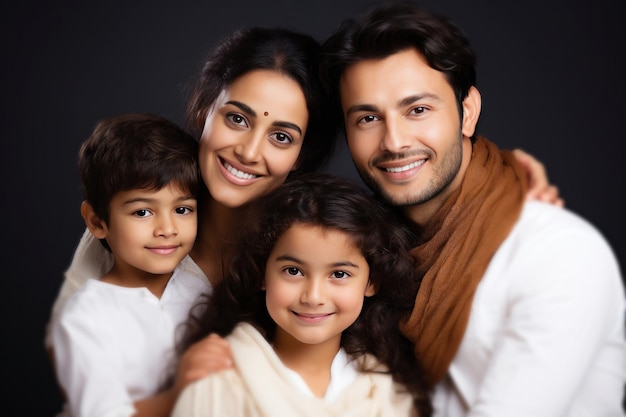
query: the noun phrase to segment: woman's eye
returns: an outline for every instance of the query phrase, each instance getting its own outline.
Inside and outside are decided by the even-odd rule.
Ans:
[[[293,142],[293,138],[288,134],[284,132],[277,132],[270,135],[275,141],[281,144],[288,144]]]
[[[240,114],[236,113],[228,113],[226,117],[231,123],[235,125],[244,127],[248,127],[247,121],[246,121],[245,117]]]

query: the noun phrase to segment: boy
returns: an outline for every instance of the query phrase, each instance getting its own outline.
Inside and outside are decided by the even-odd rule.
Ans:
[[[148,114],[129,114],[102,120],[81,148],[79,154],[79,167],[85,200],[81,206],[81,213],[89,230],[113,254],[113,264],[108,273],[98,279],[91,280],[70,299],[51,329],[56,374],[73,416],[132,416],[141,407],[140,400],[155,396],[168,378],[178,325],[186,320],[190,309],[200,294],[209,291],[208,281],[190,267],[193,263],[187,256],[194,243],[197,223],[197,195],[201,184],[197,166],[197,142],[175,124],[161,117]],[[157,401],[169,401],[175,394],[165,391]]]

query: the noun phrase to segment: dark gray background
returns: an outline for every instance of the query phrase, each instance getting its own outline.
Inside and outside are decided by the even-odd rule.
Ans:
[[[0,23],[2,54],[0,148],[2,183],[1,228],[3,278],[2,329],[2,357],[8,367],[4,388],[4,415],[52,416],[61,403],[43,347],[44,327],[67,265],[84,227],[79,211],[81,198],[76,163],[77,150],[99,119],[124,112],[145,111],[161,114],[181,123],[184,103],[183,88],[199,68],[203,58],[216,39],[243,25],[283,26],[307,32],[322,41],[342,19],[359,11],[370,2],[353,0],[188,2],[143,1],[133,2],[47,2],[39,1],[4,7]],[[504,148],[523,147],[546,163],[551,181],[558,185],[568,207],[594,223],[613,246],[622,266],[626,263],[625,184],[623,171],[626,108],[624,3],[620,0],[499,2],[455,0],[421,2],[425,6],[452,18],[469,36],[478,54],[479,88],[484,99],[479,131]],[[356,179],[352,164],[345,150],[339,150],[328,170]]]

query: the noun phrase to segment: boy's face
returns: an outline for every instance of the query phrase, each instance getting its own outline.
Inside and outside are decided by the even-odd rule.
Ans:
[[[141,276],[143,272],[154,274],[162,274],[171,273],[179,263],[190,251],[195,241],[197,225],[197,203],[195,197],[183,192],[177,187],[170,185],[157,191],[137,189],[119,192],[114,196],[109,205],[110,216],[108,224],[104,226],[102,232],[110,247],[114,256],[116,276],[124,277]]]
[[[306,345],[321,345],[335,352],[339,347],[342,332],[356,320],[361,312],[365,296],[370,296],[374,294],[373,286],[369,284],[369,266],[359,249],[345,233],[332,229],[326,229],[318,226],[295,224],[282,235],[268,258],[265,275],[266,304],[268,312],[277,325],[274,347],[278,351],[282,348]]]
[[[469,149],[469,139],[464,141],[464,135],[471,131],[461,122],[454,92],[442,73],[430,67],[427,62],[416,50],[407,49],[384,58],[361,61],[347,68],[341,80],[340,89],[342,105],[345,119],[347,142],[356,168],[366,184],[392,204],[399,206],[410,206],[422,204],[435,198],[443,200],[461,181],[460,168],[465,150]]]

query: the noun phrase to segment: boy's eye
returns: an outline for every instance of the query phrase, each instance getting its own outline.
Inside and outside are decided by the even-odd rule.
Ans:
[[[141,209],[134,212],[134,215],[138,217],[146,217],[150,215],[150,211],[145,209]]]

